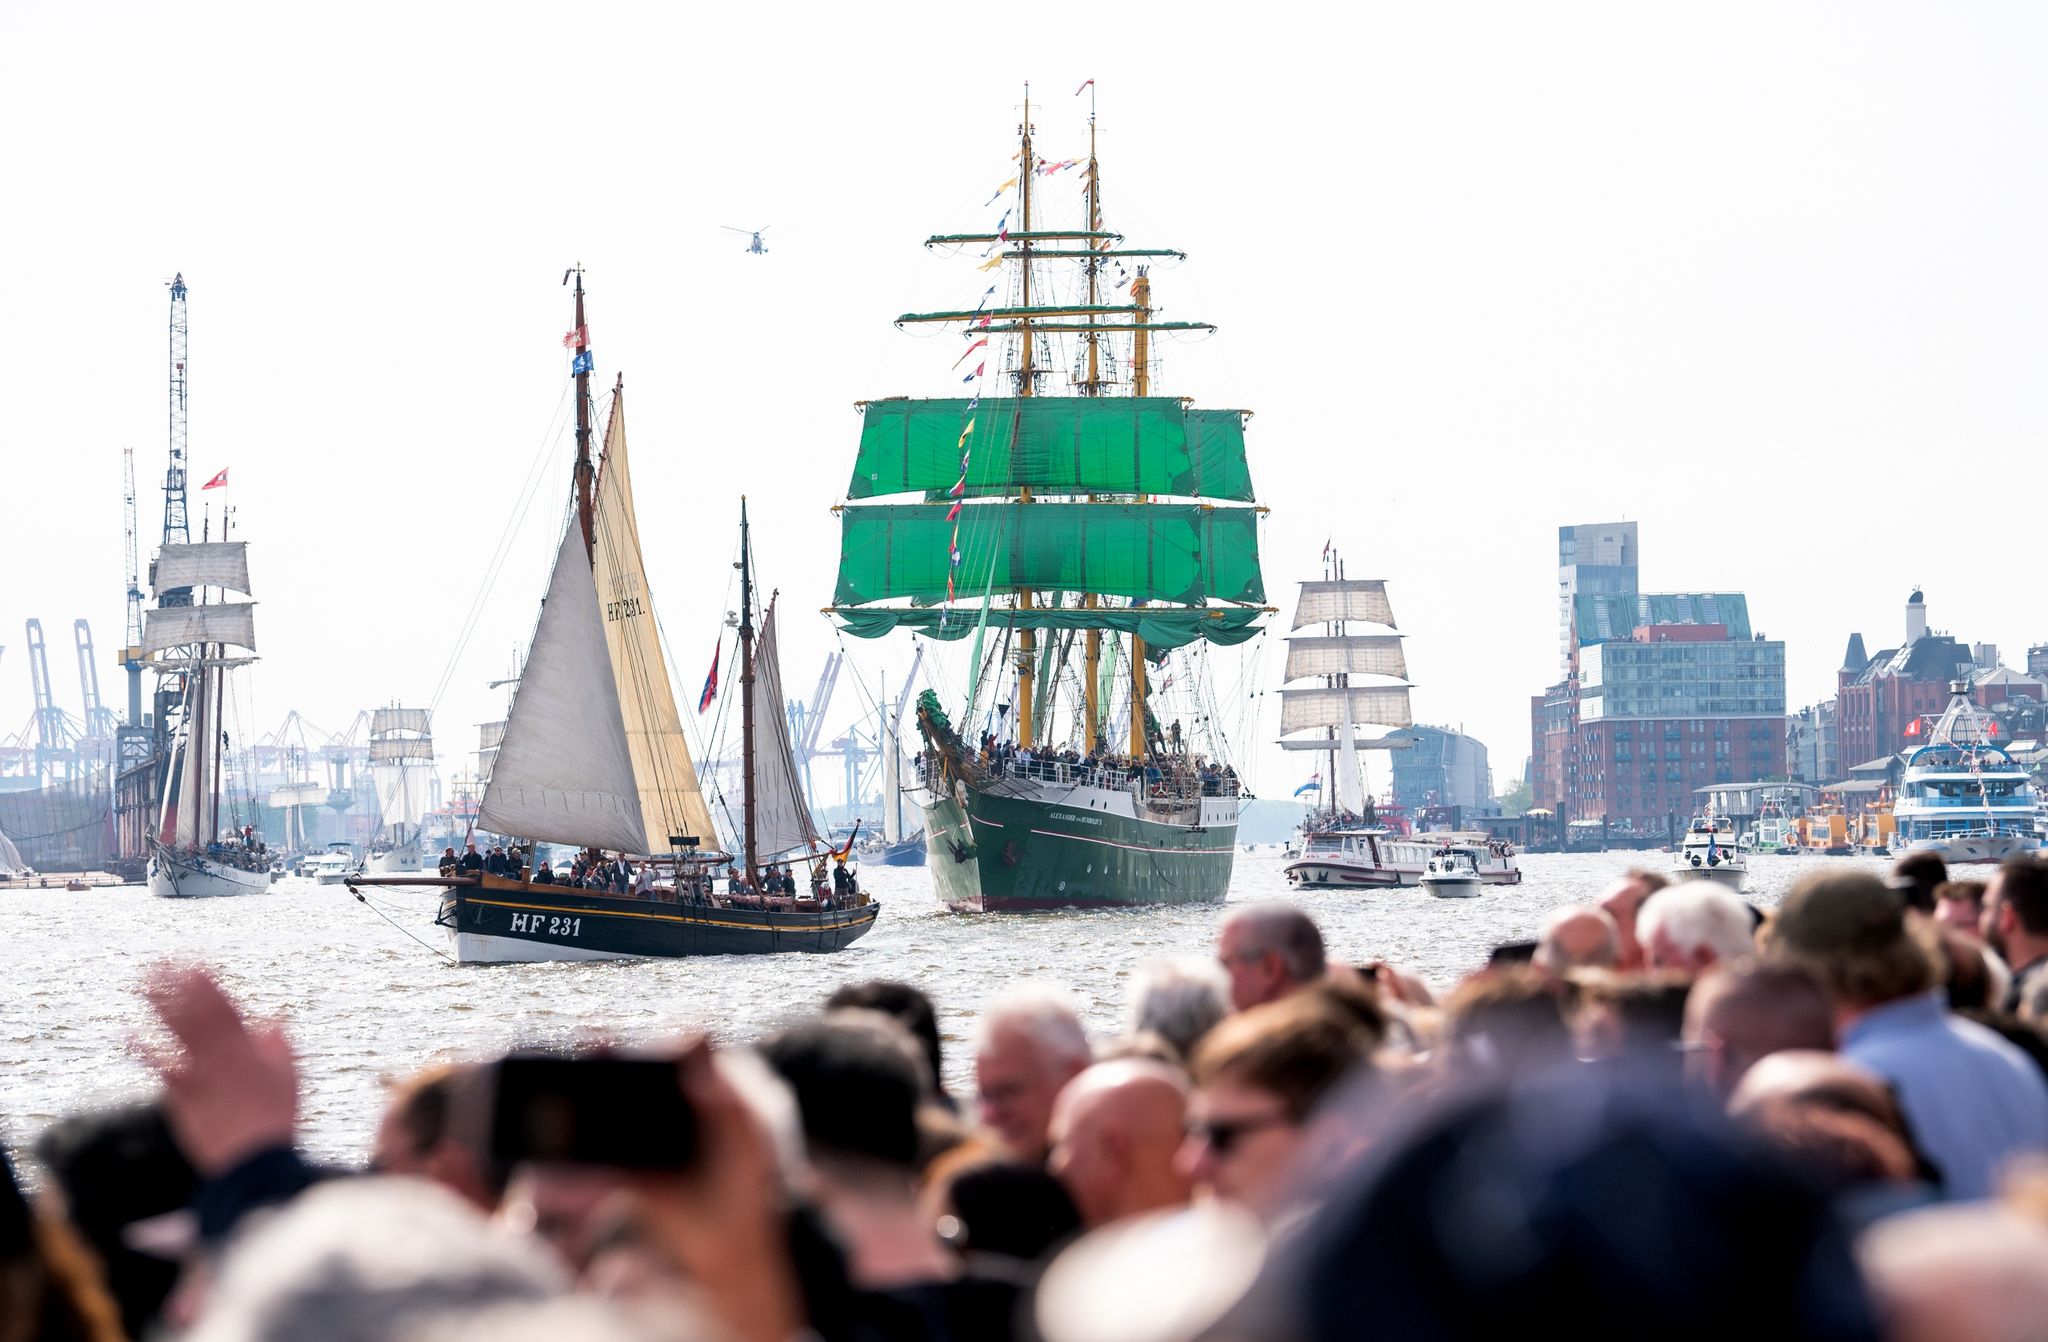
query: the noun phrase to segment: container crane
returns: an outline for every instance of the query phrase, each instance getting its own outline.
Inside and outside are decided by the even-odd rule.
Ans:
[[[143,726],[141,704],[142,669],[141,654],[144,594],[140,584],[137,493],[135,483],[134,450],[126,447],[123,451],[124,479],[124,523],[127,569],[125,638],[120,660],[127,677],[127,727],[138,730]]]
[[[111,741],[119,724],[114,714],[102,703],[92,639],[88,621],[82,617],[74,622],[74,634],[77,653],[86,736]]]
[[[64,712],[54,701],[43,632],[39,618],[26,619],[25,628],[35,704],[37,774],[46,780],[59,772],[67,781],[74,772],[76,732]]]

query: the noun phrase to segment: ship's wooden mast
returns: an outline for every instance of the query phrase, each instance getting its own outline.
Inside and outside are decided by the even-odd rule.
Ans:
[[[1021,132],[1022,143],[1019,174],[1022,230],[1025,240],[1019,242],[1019,258],[1022,277],[1021,307],[1028,313],[1033,304],[1030,235],[1033,228],[1033,182],[1036,172],[1030,116],[1029,87],[1027,83]],[[1018,670],[1017,741],[1029,747],[1034,741],[1033,699],[1035,686],[1036,632],[1027,626],[1019,630],[1017,661]],[[1028,315],[1019,322],[1022,350],[1017,378],[1017,393],[1020,398],[1033,396],[1035,379],[1033,323]],[[1019,612],[1032,609],[1032,590],[1020,587],[1015,603]],[[1031,489],[1026,485],[1019,491],[1019,503],[1031,503]]]
[[[1099,690],[1100,629],[1091,628],[1085,633],[1084,708],[1084,753],[1092,756],[1098,745],[1100,713]],[[1093,86],[1089,122],[1090,149],[1086,193],[1086,228],[1092,233],[1101,231],[1099,168],[1096,152],[1096,123]],[[1099,364],[1099,336],[1091,332],[1085,337],[1087,349],[1087,376],[1083,386],[1083,395],[1096,396],[1102,391]],[[1092,255],[1086,264],[1088,307],[1099,306],[1099,282],[1100,260]],[[1084,593],[1082,606],[1092,610],[1100,604],[1096,593]],[[1091,240],[1089,247],[1091,253],[1100,250],[1104,244]]]
[[[1152,319],[1148,268],[1140,265],[1132,287],[1132,300],[1138,310],[1133,339],[1133,396],[1142,398],[1149,394],[1149,325]],[[1143,759],[1148,745],[1145,723],[1147,688],[1147,677],[1144,640],[1133,631],[1131,639],[1131,718],[1129,736],[1129,754],[1135,759]],[[1137,495],[1138,503],[1148,502],[1148,495]]]
[[[743,847],[744,877],[750,888],[754,884],[757,866],[756,798],[754,794],[756,749],[754,730],[753,699],[755,679],[754,639],[752,607],[750,540],[746,499],[742,496],[740,573],[741,577],[741,600],[740,631],[741,653],[743,799],[744,803]]]
[[[589,343],[585,326],[583,270],[580,264],[572,269],[575,280],[574,301],[575,364],[576,434],[577,451],[574,473],[577,513],[588,555],[594,561],[594,467],[590,450],[591,428],[589,381]]]

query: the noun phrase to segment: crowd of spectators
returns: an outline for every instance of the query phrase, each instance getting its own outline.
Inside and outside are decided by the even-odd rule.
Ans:
[[[280,1024],[249,1019],[203,967],[160,967],[144,988],[164,1033],[144,1054],[160,1085],[147,1101],[58,1121],[33,1144],[34,1178],[0,1180],[0,1341],[180,1337],[216,1342],[1004,1339],[1093,1342],[1183,1339],[1486,1338],[1551,1331],[1580,1338],[2016,1339],[2039,1336],[2048,1308],[2048,1045],[2039,1032],[2048,973],[2048,867],[2034,857],[2007,862],[1984,885],[1847,865],[1803,877],[1774,909],[1756,909],[1720,885],[1632,872],[1585,902],[1562,906],[1461,981],[1433,987],[1390,963],[1333,960],[1311,909],[1286,903],[1229,905],[1209,959],[1134,965],[1120,1032],[1093,1037],[1066,991],[1037,981],[1003,986],[963,1042],[942,1038],[933,1001],[911,983],[849,983],[774,1035],[738,1048],[685,1039],[666,1049],[469,1059],[394,1081],[366,1170],[322,1168],[297,1143],[300,1069]],[[971,1047],[972,1095],[945,1088],[944,1048]],[[533,1075],[572,1077],[574,1087],[526,1094]]]

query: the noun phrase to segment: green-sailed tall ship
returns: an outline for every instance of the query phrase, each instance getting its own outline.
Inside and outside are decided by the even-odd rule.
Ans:
[[[929,862],[940,899],[957,910],[1001,911],[1222,901],[1230,882],[1241,793],[1236,773],[1189,738],[1150,682],[1169,653],[1199,641],[1229,646],[1256,636],[1266,606],[1242,410],[1196,410],[1186,398],[1153,394],[1154,334],[1214,330],[1205,323],[1159,319],[1148,266],[1180,252],[1130,247],[1104,223],[1092,111],[1087,159],[1049,162],[1036,154],[1027,93],[1017,158],[1016,207],[992,233],[932,236],[927,247],[987,248],[981,270],[1001,270],[977,309],[905,314],[897,322],[960,327],[966,363],[979,353],[996,387],[968,398],[866,401],[858,455],[840,512],[841,560],[832,612],[848,632],[868,638],[903,629],[941,640],[973,639],[967,692],[957,731],[934,691],[921,695],[916,716],[923,747],[909,791],[923,809]],[[1039,181],[1082,164],[1080,211],[1063,226],[1049,217]],[[1174,673],[1186,684],[1207,662],[1183,656]]]

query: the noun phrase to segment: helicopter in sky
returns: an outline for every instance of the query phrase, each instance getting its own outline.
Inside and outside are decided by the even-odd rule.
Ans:
[[[737,228],[730,226],[720,226],[727,231],[737,232],[750,237],[750,241],[745,250],[748,254],[765,255],[768,251],[762,239],[769,226],[764,226],[758,229]]]

